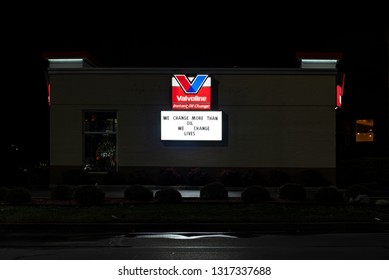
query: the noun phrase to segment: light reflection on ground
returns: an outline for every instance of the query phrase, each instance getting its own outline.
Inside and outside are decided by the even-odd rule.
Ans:
[[[168,232],[165,232],[161,233],[139,233],[133,236],[133,238],[157,238],[174,239],[178,240],[179,239],[183,239],[187,240],[190,239],[211,238],[237,238],[239,237],[235,236],[229,234],[213,232],[205,233],[178,233]]]

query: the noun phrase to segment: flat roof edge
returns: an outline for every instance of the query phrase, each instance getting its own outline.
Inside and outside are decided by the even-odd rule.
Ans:
[[[332,75],[340,72],[336,69],[321,69],[303,68],[305,69],[297,68],[234,68],[236,67],[228,68],[101,68],[95,67],[93,68],[62,68],[48,69],[49,74],[170,74],[168,75],[177,74],[195,74],[199,73],[210,74],[252,74],[275,75],[283,74],[284,75],[308,74],[317,75]]]

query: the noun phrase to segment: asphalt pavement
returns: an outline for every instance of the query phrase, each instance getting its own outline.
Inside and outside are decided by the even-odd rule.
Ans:
[[[245,234],[233,232],[164,232],[160,233],[150,232],[141,232],[117,234],[106,234],[96,233],[92,234],[62,233],[53,234],[46,232],[31,234],[1,234],[0,245],[0,260],[7,260],[219,260],[321,260],[389,260],[389,233],[360,233],[294,234]]]

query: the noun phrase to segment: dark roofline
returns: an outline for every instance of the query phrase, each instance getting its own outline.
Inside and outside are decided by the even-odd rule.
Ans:
[[[177,74],[187,74],[187,75],[200,73],[207,74],[223,74],[246,75],[251,74],[274,75],[333,75],[339,72],[337,69],[313,69],[291,68],[241,68],[237,67],[225,68],[153,68],[102,68],[96,67],[94,68],[64,68],[48,69],[49,74],[166,74],[170,75]]]

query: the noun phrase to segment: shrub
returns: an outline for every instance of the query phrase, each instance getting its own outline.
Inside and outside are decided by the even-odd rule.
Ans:
[[[239,171],[238,170],[230,169],[224,169],[226,170],[222,170],[219,174],[219,179],[222,184],[227,187],[242,187],[242,177]]]
[[[243,202],[252,203],[257,203],[270,200],[270,193],[265,187],[257,185],[247,186],[242,192],[241,195],[241,199]]]
[[[139,184],[148,185],[154,185],[155,183],[151,178],[151,177],[146,171],[142,169],[138,169],[138,170],[131,171],[128,175],[127,180],[128,184],[131,185]]]
[[[364,194],[362,194],[358,195],[355,199],[350,198],[349,201],[351,203],[365,204],[369,204],[370,202],[370,197],[368,195]]]
[[[167,188],[165,189],[161,189],[157,191],[156,192],[154,197],[158,202],[169,203],[177,203],[182,201],[182,197],[181,193],[177,190],[173,188]]]
[[[121,173],[117,172],[108,172],[104,177],[103,179],[103,183],[107,185],[123,185],[127,184],[125,176]]]
[[[387,172],[389,169],[389,162],[388,157],[353,157],[337,161],[337,185],[345,186],[346,187],[355,184],[363,184],[374,181],[380,181],[381,179],[385,179]]]
[[[143,185],[139,184],[136,184],[129,186],[125,189],[124,193],[124,197],[129,200],[138,201],[149,201],[153,200],[153,191]]]
[[[26,189],[22,187],[16,187],[8,190],[7,194],[5,196],[4,200],[9,203],[27,203],[31,202],[32,198],[31,193]]]
[[[285,184],[291,182],[291,181],[288,174],[285,172],[281,170],[273,170],[270,172],[269,181],[270,186],[275,187],[280,187]]]
[[[307,187],[318,187],[329,186],[332,184],[329,180],[324,177],[322,173],[317,170],[311,169],[306,169],[308,170],[301,171],[299,175],[300,175],[300,178],[302,186]]]
[[[39,185],[44,186],[48,186],[49,182],[49,169],[46,167],[37,167],[35,168],[34,168],[25,172],[27,177],[27,183],[28,185],[39,186]]]
[[[27,174],[21,169],[15,166],[16,167],[9,166],[2,170],[0,185],[5,186],[16,186],[21,187],[27,184],[28,182]]]
[[[9,188],[4,187],[0,187],[0,201],[6,200],[5,199],[5,198],[9,190]]]
[[[279,199],[285,200],[302,201],[306,200],[306,193],[305,189],[302,185],[295,183],[288,183],[284,184],[279,188],[278,193]]]
[[[103,203],[105,199],[105,193],[100,187],[93,185],[85,185],[83,186],[77,187],[74,191],[74,199],[78,204],[86,206],[98,205],[103,204]]]
[[[200,168],[193,168],[189,170],[186,175],[186,181],[189,186],[203,186],[208,183],[210,179],[208,173],[207,173],[203,170]]]
[[[242,186],[245,187],[251,186],[254,185],[262,186],[266,186],[270,185],[268,183],[260,173],[256,170],[248,170],[242,174]]]
[[[64,184],[71,185],[86,185],[94,183],[89,175],[89,174],[82,170],[74,169],[66,171],[63,175],[63,178]]]
[[[369,190],[365,185],[361,184],[353,184],[345,189],[344,194],[345,197],[348,201],[351,197],[351,199],[355,199],[358,195],[369,195]]]
[[[7,195],[7,194],[9,190],[9,188],[4,187],[0,187],[0,201],[4,200],[6,195]]]
[[[327,186],[323,187],[320,187],[315,194],[314,198],[316,202],[325,203],[339,203],[344,202],[344,198],[343,194],[340,190],[333,186]]]
[[[219,182],[213,182],[205,185],[201,188],[200,189],[200,198],[207,200],[227,200],[228,198],[228,191],[226,187],[223,183]]]
[[[183,179],[180,173],[174,168],[165,168],[160,172],[158,180],[158,184],[163,186],[172,185],[178,185],[182,184],[183,180]]]
[[[73,198],[74,188],[70,186],[66,185],[58,185],[54,187],[51,192],[51,199],[56,200],[60,200],[65,201],[74,199]]]

